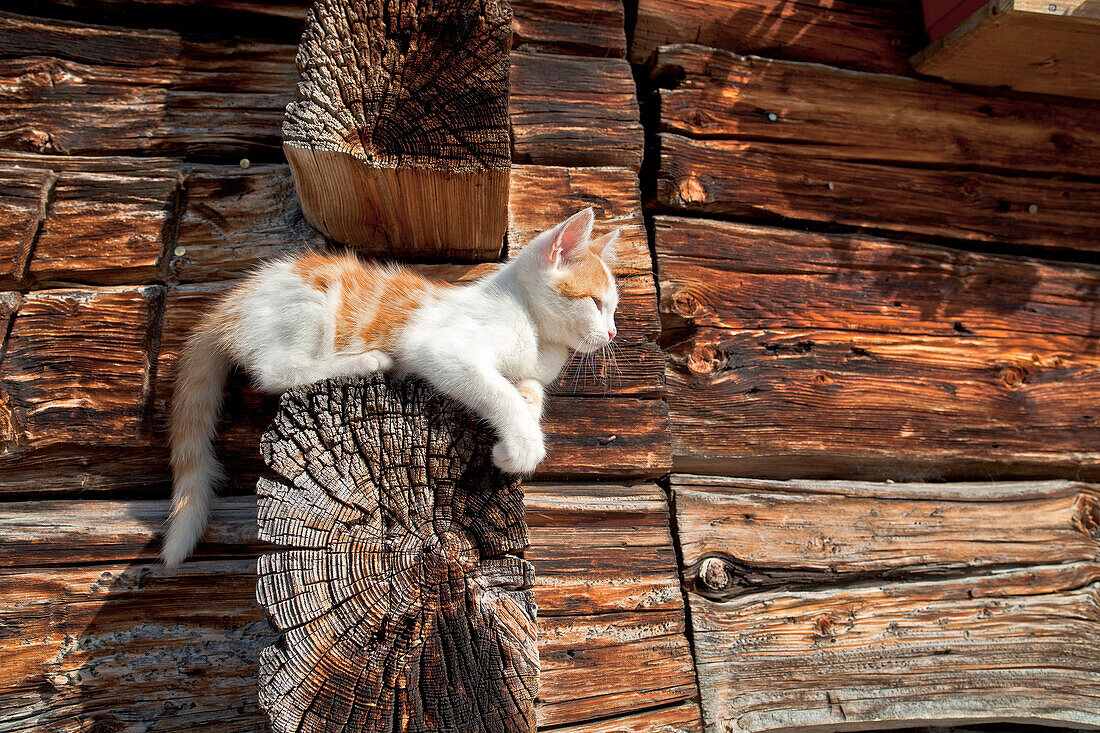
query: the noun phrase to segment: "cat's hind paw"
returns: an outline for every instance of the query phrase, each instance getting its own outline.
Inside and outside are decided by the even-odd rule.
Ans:
[[[379,371],[388,371],[394,364],[393,359],[385,352],[378,350],[370,350],[359,355],[360,368],[363,373],[371,373]]]
[[[496,442],[492,452],[492,461],[501,470],[508,473],[526,475],[532,473],[545,456],[545,443],[541,440],[528,440],[516,438],[511,438]]]

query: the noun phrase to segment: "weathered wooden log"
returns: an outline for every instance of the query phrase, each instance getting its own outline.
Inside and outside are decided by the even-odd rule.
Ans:
[[[50,170],[28,170],[17,168],[0,167],[0,287],[6,288],[15,287],[26,278],[33,245],[45,218],[49,194],[58,177]]]
[[[660,89],[660,130],[696,138],[793,143],[804,154],[843,160],[945,168],[971,168],[1013,176],[1022,172],[1094,177],[1100,166],[1100,124],[1094,108],[963,91],[943,83],[878,74],[860,73],[827,66],[744,56],[695,45],[673,45],[658,49],[652,79],[669,87]],[[1072,192],[1073,184],[1066,181],[1067,194]]]
[[[528,545],[520,481],[494,468],[489,455],[496,437],[465,410],[422,383],[374,377],[330,380],[287,392],[262,445],[265,459],[279,477],[258,481],[260,538],[289,548],[260,557],[257,594],[282,636],[260,656],[260,698],[276,733],[304,730],[361,731],[534,731],[538,671],[532,565],[515,555]]]
[[[512,54],[511,74],[513,83],[510,107],[513,127],[513,157],[516,162],[552,165],[611,165],[628,167],[638,171],[642,161],[643,133],[639,118],[635,84],[629,64],[622,59],[596,59],[517,52]]]
[[[260,650],[275,640],[256,598],[256,554],[272,547],[257,540],[257,499],[253,496],[218,498],[210,527],[193,561],[170,573],[156,561],[167,500],[37,501],[0,504],[0,568],[0,622],[5,630],[0,641],[0,731],[76,733],[96,728],[235,733],[269,730],[256,693]],[[531,544],[524,557],[537,569],[534,593],[540,619],[539,652],[543,665],[536,713],[540,725],[577,733],[624,731],[675,733],[701,730],[692,660],[685,632],[684,607],[664,492],[657,485],[527,484],[524,489]]]
[[[148,446],[151,438],[149,410],[153,384],[149,344],[154,336],[165,291],[161,286],[38,291],[7,302],[18,308],[6,339],[0,373],[0,467],[24,459],[27,453],[84,446],[84,450]]]
[[[686,471],[786,478],[803,477],[921,479],[992,477],[1100,478],[1100,415],[1092,408],[1100,399],[1100,363],[1096,303],[1100,272],[1095,267],[966,252],[916,244],[659,216],[656,224],[670,411],[674,428],[674,465]]]
[[[506,227],[509,161],[508,92],[511,11],[505,0],[451,0],[429,3],[408,0],[388,4],[372,0],[317,0],[311,11],[297,59],[300,75],[296,101],[288,106],[283,127],[283,145],[306,218],[325,235],[366,252],[422,258],[474,261],[498,259]]]
[[[758,731],[1025,722],[1087,727],[1100,727],[1100,651],[1094,641],[1100,631],[1100,567],[1097,563],[1100,497],[1095,486],[1060,482],[937,485],[796,481],[775,482],[674,475],[672,480],[705,722],[708,730]]]
[[[781,0],[639,0],[630,57],[634,63],[645,63],[660,45],[675,43],[697,43],[731,51],[821,63],[862,70],[908,75],[914,73],[907,59],[925,40],[919,5],[905,0],[838,0],[827,5],[814,2],[785,2]]]
[[[80,17],[94,22],[133,26],[135,17],[146,27],[238,39],[242,35],[274,42],[298,42],[301,38],[312,0],[210,0],[199,5],[192,0],[30,0],[38,14],[63,14],[71,17],[75,8]],[[567,4],[546,0],[512,0],[512,47],[521,50],[589,56],[622,58],[627,54],[622,0],[574,0]]]
[[[664,82],[677,88],[661,91],[662,127],[656,197],[659,204],[671,210],[765,220],[788,219],[886,230],[932,238],[1071,250],[1097,250],[1100,239],[1100,183],[1095,176],[1083,175],[1075,160],[1098,160],[1097,127],[1092,109],[985,98],[956,91],[941,85],[793,63],[746,58],[704,47],[673,47],[661,51]],[[796,100],[810,96],[834,100],[804,106]]]

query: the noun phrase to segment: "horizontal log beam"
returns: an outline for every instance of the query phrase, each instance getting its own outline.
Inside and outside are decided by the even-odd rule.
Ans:
[[[149,445],[150,437],[150,414],[154,369],[151,347],[157,331],[165,291],[160,285],[98,289],[40,291],[5,300],[8,304],[17,303],[0,366],[0,461],[6,468],[21,462],[33,462],[41,451],[76,446],[97,450]]]
[[[1098,488],[1062,482],[936,485],[795,481],[775,482],[674,475],[672,481],[693,630],[695,656],[707,728],[735,731],[1016,722],[1096,727],[1100,656],[1088,641],[1100,627],[1097,607],[1100,567],[1097,563]]]
[[[620,166],[638,170],[641,166],[643,137],[634,81],[629,64],[622,59],[588,59],[568,56],[512,52],[510,111],[512,126],[514,162],[547,165]]]
[[[662,132],[657,189],[657,203],[666,210],[766,220],[789,220],[859,227],[938,239],[1069,250],[1096,250],[1100,245],[1100,183],[1063,181],[1043,178],[1016,178],[983,172],[906,168],[878,163],[860,162],[803,153],[799,145],[696,139]]]
[[[645,63],[662,44],[696,43],[740,53],[748,53],[835,65],[855,69],[905,75],[914,74],[907,58],[922,46],[926,38],[918,5],[900,0],[873,3],[862,0],[839,0],[828,5],[810,2],[783,2],[776,0],[639,0],[630,57],[634,63]]]
[[[1092,108],[962,91],[944,83],[850,71],[829,66],[742,56],[696,45],[664,46],[658,51],[652,77],[660,88],[660,130],[694,138],[753,141],[796,145],[800,154],[835,160],[984,171],[1016,178],[1022,173],[1096,178],[1100,160],[1100,124]],[[1070,182],[1061,183],[1070,192],[1075,186]]]
[[[171,726],[185,714],[189,726],[206,725],[210,731],[253,730],[262,720],[255,695],[257,656],[271,634],[255,601],[255,499],[242,497],[218,501],[208,543],[174,576],[147,562],[157,550],[168,502],[35,502],[1,505],[0,526],[13,534],[0,550],[0,565],[13,569],[0,578],[0,618],[13,632],[0,642],[0,704],[12,713],[0,725],[0,730],[81,730],[94,723]],[[664,493],[655,486],[532,485],[525,487],[532,545],[525,557],[535,565],[543,672],[538,713],[540,725],[582,725],[583,721],[602,721],[576,730],[596,733],[622,716],[626,731],[653,720],[671,731],[699,730],[688,702],[696,693]],[[198,595],[210,601],[199,606],[184,600]],[[51,697],[38,694],[42,684],[56,691]]]
[[[285,106],[294,99],[297,45],[243,41],[232,44],[192,40],[177,33],[71,23],[0,13],[0,42],[8,52],[0,64],[0,146],[21,150],[55,154],[146,154],[233,161],[243,158],[270,161],[281,159],[281,127]],[[623,165],[637,169],[641,159],[641,130],[632,76],[626,60],[571,57],[515,51],[511,57],[513,161],[555,165]]]
[[[719,599],[758,590],[849,583],[861,580],[916,579],[1016,566],[1094,561],[1100,548],[1100,486],[1067,481],[931,484],[793,480],[784,482],[675,474],[673,484],[680,525],[678,535],[686,575],[700,593]]]
[[[311,0],[213,0],[197,5],[191,0],[34,0],[35,9],[50,8],[50,13],[60,16],[78,15],[94,22],[107,22],[117,25],[132,25],[238,38],[242,36],[286,43],[296,43],[300,40]],[[575,0],[566,5],[548,0],[513,0],[513,46],[521,50],[621,58],[627,53],[621,0]]]
[[[679,470],[773,477],[893,478],[950,478],[1035,476],[1100,477],[1100,422],[1090,407],[1100,396],[1100,367],[1093,302],[1099,275],[1094,267],[1063,265],[840,235],[827,235],[659,216],[655,223],[668,370],[668,397],[674,429],[674,462]]]

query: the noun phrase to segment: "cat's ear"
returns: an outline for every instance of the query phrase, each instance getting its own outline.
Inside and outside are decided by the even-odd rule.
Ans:
[[[594,222],[594,210],[590,207],[576,213],[550,232],[553,233],[546,247],[543,259],[544,264],[552,266],[558,266],[563,262],[574,258],[583,246],[589,242]]]
[[[591,241],[590,248],[609,266],[613,266],[617,260],[617,245],[621,229],[617,229],[596,239]]]

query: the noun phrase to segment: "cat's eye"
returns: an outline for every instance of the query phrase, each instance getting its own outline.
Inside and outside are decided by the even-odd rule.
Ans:
[[[602,311],[602,303],[600,299],[592,295],[591,300],[593,301],[597,308],[597,310]]]

